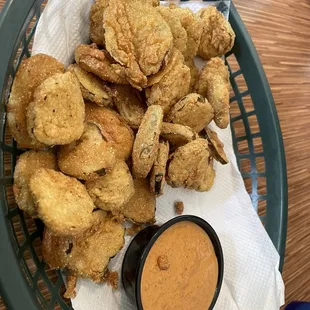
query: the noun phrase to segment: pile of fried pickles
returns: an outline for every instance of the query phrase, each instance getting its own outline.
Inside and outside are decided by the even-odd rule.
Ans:
[[[215,7],[205,7],[195,14],[190,10],[173,5],[168,7],[160,6],[158,0],[98,0],[91,6],[90,19],[90,44],[77,46],[75,50],[75,63],[65,69],[63,64],[51,56],[38,54],[22,61],[14,80],[7,108],[7,119],[10,131],[17,142],[19,148],[31,149],[19,156],[14,175],[14,195],[19,208],[32,217],[41,219],[45,225],[43,240],[43,258],[52,269],[64,268],[68,273],[68,285],[65,297],[74,297],[77,277],[89,278],[96,282],[108,282],[117,287],[117,273],[108,270],[109,260],[124,246],[125,220],[140,225],[155,222],[156,197],[162,195],[165,183],[173,187],[182,187],[199,191],[208,191],[212,186],[215,178],[214,159],[223,164],[228,163],[222,143],[208,125],[213,120],[219,128],[226,128],[229,123],[229,73],[221,57],[231,49],[234,43],[235,35],[230,25]],[[208,61],[200,72],[194,62],[195,55]]]

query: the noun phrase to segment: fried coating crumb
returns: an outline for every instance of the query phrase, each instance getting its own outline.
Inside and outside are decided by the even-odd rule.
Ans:
[[[96,44],[86,45],[82,44],[77,47],[75,51],[75,60],[80,67],[86,71],[94,74],[103,80],[108,82],[122,84],[129,84],[120,70],[116,70],[115,66],[115,62],[112,58],[108,53],[108,52],[103,50],[99,50]]]
[[[200,138],[178,148],[174,153],[170,155],[167,173],[167,183],[173,187],[182,187],[199,191],[206,191],[210,190],[214,182],[215,172],[213,168],[213,161],[209,151],[208,142],[204,139]]]
[[[163,117],[163,110],[161,106],[157,105],[151,105],[147,110],[143,118],[134,142],[133,150],[132,154],[133,164],[133,172],[136,177],[142,178],[146,178],[152,167],[156,156],[159,143],[159,138]]]
[[[193,13],[190,9],[186,8],[181,8],[171,3],[170,7],[173,11],[174,15],[178,16],[183,27],[187,33],[187,48],[183,55],[185,59],[191,58],[196,56],[200,42],[201,35],[203,30],[203,25],[201,19]]]
[[[144,225],[138,224],[133,224],[132,226],[126,229],[126,231],[127,235],[132,236],[136,235],[139,232],[144,228]]]
[[[96,105],[88,102],[86,105],[86,122],[94,123],[100,128],[102,135],[107,142],[113,142],[116,153],[117,158],[127,160],[131,154],[133,146],[134,140],[134,134],[132,130],[123,118],[119,114],[112,110],[102,107]]]
[[[141,122],[146,110],[146,106],[139,91],[128,85],[119,85],[115,84],[112,86],[113,94],[113,101],[118,111],[122,117],[126,120],[130,127],[136,129],[140,126]]]
[[[160,5],[160,0],[146,0],[146,2],[148,2],[151,6],[156,7]]]
[[[156,9],[146,2],[134,0],[129,1],[125,0],[112,0],[104,13],[104,24],[106,45],[106,49],[125,71],[127,79],[132,86],[140,90],[147,85],[147,76],[158,72],[167,53],[169,53],[173,44],[173,37],[168,25]]]
[[[60,172],[44,168],[40,168],[30,177],[30,188],[34,202],[36,206],[39,217],[49,229],[57,235],[72,236],[82,233],[91,226],[93,221],[92,216],[94,205],[83,184],[82,184],[74,178],[67,176]]]
[[[181,215],[183,213],[184,209],[184,205],[183,201],[176,201],[175,204],[175,212],[177,215]]]
[[[147,100],[147,105],[159,105],[163,107],[164,113],[168,113],[171,107],[179,100],[183,97],[188,94],[189,90],[190,82],[190,70],[184,63],[184,59],[180,51],[173,47],[172,53],[170,57],[169,62],[167,66],[170,70],[165,70],[164,74],[161,79],[150,87],[146,88],[145,92]]]
[[[207,99],[214,109],[214,120],[216,124],[219,128],[223,129],[227,127],[229,123],[229,93],[230,89],[229,74],[228,70],[223,60],[217,57],[218,58],[213,58],[204,66],[199,75],[199,77],[195,87],[196,91],[201,95],[207,98]]]
[[[120,211],[124,216],[135,223],[153,223],[155,218],[156,199],[154,193],[150,189],[150,185],[147,179],[134,179],[134,183],[135,193],[128,202],[123,205]]]
[[[83,98],[90,101],[94,102],[100,106],[104,106],[108,107],[112,104],[112,100],[111,91],[107,84],[103,81],[93,74],[86,71],[81,68],[76,64],[73,64],[68,67],[67,71],[73,72],[79,81],[82,94]]]
[[[22,154],[19,158],[15,167],[14,176],[14,181],[13,190],[15,198],[17,204],[20,209],[26,212],[32,217],[37,217],[37,210],[32,198],[29,186],[29,182],[32,175],[40,168],[47,168],[57,170],[57,164],[55,155],[51,152],[31,150]]]
[[[184,97],[173,106],[166,118],[167,121],[178,124],[190,127],[191,128],[198,133],[203,130],[205,126],[211,122],[214,116],[214,109],[207,100],[207,99],[200,95],[195,93],[191,93]]]
[[[63,296],[68,299],[75,298],[76,296],[76,291],[77,277],[73,275],[69,274],[68,274],[66,278],[67,281],[66,286],[66,290]]]
[[[87,190],[95,205],[102,210],[111,211],[112,213],[117,215],[119,213],[122,206],[127,203],[134,194],[135,190],[134,187],[134,183],[128,167],[124,161],[118,160],[114,168],[109,172],[105,175],[100,177],[93,181],[87,181],[86,186]]]
[[[99,45],[100,46],[104,46],[105,42],[103,23],[103,13],[109,3],[109,0],[96,0],[92,5],[90,11],[90,37],[91,41]]]
[[[150,178],[150,186],[152,191],[156,196],[157,197],[163,194],[163,189],[165,182],[166,166],[169,155],[169,142],[167,141],[160,141],[156,157],[154,163]]]
[[[157,260],[157,264],[161,271],[162,270],[168,270],[170,268],[170,264],[167,256],[165,255],[161,255],[159,256],[158,256]]]
[[[103,175],[114,167],[116,162],[116,156],[113,142],[106,142],[105,138],[96,124],[90,123],[86,123],[82,137],[77,141],[65,146],[61,146],[58,153],[58,164],[61,171],[66,174],[82,180],[90,180],[95,179]]]
[[[74,74],[70,72],[60,73],[46,79],[34,92],[33,100],[29,105],[27,112],[27,125],[29,135],[34,139],[49,146],[68,144],[80,138],[84,129],[85,107],[82,95],[78,81]]]
[[[202,28],[203,30],[198,51],[198,55],[207,60],[213,57],[219,57],[224,55],[231,50],[234,44],[235,38],[235,34],[229,22],[225,19],[224,15],[213,6],[209,6],[201,9],[197,14],[201,19],[203,26]]]
[[[169,143],[173,146],[178,147],[186,144],[191,141],[195,139],[197,134],[189,127],[178,124],[163,122],[161,130],[161,137],[169,141]]]
[[[120,251],[124,244],[124,240],[125,230],[121,224],[114,221],[102,211],[94,211],[94,215],[97,219],[98,223],[83,235],[74,239],[72,248],[68,262],[68,269],[73,275],[84,278],[89,278],[95,282],[104,282],[106,270],[110,259],[116,255]]]
[[[119,277],[118,272],[114,271],[110,271],[108,270],[105,275],[106,280],[107,284],[113,288],[113,289],[117,289],[118,287]]]
[[[64,65],[52,57],[44,54],[39,54],[23,60],[20,65],[15,77],[7,107],[7,119],[10,130],[14,138],[21,148],[32,148],[37,149],[44,148],[44,144],[40,143],[29,136],[27,128],[26,116],[26,112],[31,101],[32,102],[34,93],[37,87],[47,78],[57,73],[62,73],[64,70]]]

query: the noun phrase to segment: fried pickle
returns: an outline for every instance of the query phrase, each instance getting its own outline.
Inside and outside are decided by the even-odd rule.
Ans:
[[[207,127],[205,129],[206,138],[209,144],[209,147],[212,157],[222,164],[227,164],[229,161],[224,150],[224,145],[219,139],[216,132],[213,131]]]
[[[180,99],[185,96],[189,91],[190,79],[190,70],[184,63],[184,59],[180,51],[173,47],[172,53],[169,60],[170,64],[167,65],[170,70],[166,70],[165,73],[159,81],[150,87],[146,88],[145,92],[147,100],[147,105],[159,105],[163,107],[164,113],[168,113],[171,107]]]
[[[113,142],[107,142],[96,124],[86,122],[84,132],[80,139],[68,145],[61,146],[58,153],[58,164],[61,171],[66,174],[82,180],[88,180],[95,179],[104,174],[115,166],[116,158]]]
[[[128,83],[124,76],[124,73],[122,73],[122,70],[116,70],[115,66],[115,62],[108,53],[108,52],[103,50],[99,50],[96,44],[86,45],[82,44],[77,47],[75,51],[75,60],[80,67],[86,71],[94,74],[103,80],[108,82],[120,84],[128,84]]]
[[[156,156],[159,143],[159,138],[163,117],[163,110],[161,106],[157,105],[151,105],[147,110],[143,118],[135,139],[132,153],[133,167],[133,173],[136,177],[141,178],[146,178],[152,167]]]
[[[200,38],[203,30],[203,27],[201,19],[193,13],[190,9],[186,8],[181,8],[171,3],[170,7],[173,11],[173,14],[178,17],[183,27],[187,33],[187,48],[183,55],[186,60],[195,56],[196,56],[200,42]]]
[[[195,139],[196,137],[196,133],[189,127],[177,124],[163,122],[161,129],[161,134],[160,132],[161,137],[169,141],[169,142],[172,146],[177,147],[182,146]]]
[[[30,189],[39,217],[51,231],[57,235],[70,236],[74,236],[83,232],[93,224],[92,213],[94,205],[83,184],[82,184],[74,178],[67,176],[62,173],[50,169],[40,168],[30,177]]]
[[[107,7],[109,3],[109,0],[96,0],[94,4],[92,4],[90,12],[90,40],[100,46],[104,46],[105,44],[105,40],[103,24],[103,13],[104,11]],[[144,1],[155,7],[159,5],[160,1],[158,0],[148,0]]]
[[[145,105],[140,92],[132,87],[128,85],[119,85],[115,84],[112,86],[113,94],[113,102],[117,109],[119,113],[127,122],[131,128],[137,129],[140,125],[144,114],[146,110],[146,105]]]
[[[117,254],[124,244],[124,237],[125,231],[122,225],[112,220],[105,212],[100,210],[93,213],[93,226],[83,234],[76,236],[72,238],[56,236],[51,230],[45,228],[43,239],[43,258],[49,265],[53,269],[68,268],[70,279],[70,284],[68,287],[67,297],[71,297],[75,287],[77,277],[89,278],[96,282],[103,282],[107,280],[107,267],[111,258]]]
[[[173,106],[166,118],[167,121],[178,124],[190,127],[191,128],[198,133],[203,130],[205,126],[211,122],[214,116],[214,112],[213,108],[207,100],[207,99],[200,95],[195,93],[191,93],[184,97]]]
[[[77,78],[80,84],[80,88],[82,93],[83,99],[91,101],[101,106],[110,106],[112,103],[111,91],[107,84],[103,81],[93,74],[86,71],[81,68],[76,64],[74,64],[69,66],[67,70],[73,72]]]
[[[90,103],[86,103],[86,122],[95,123],[101,131],[103,136],[107,142],[113,142],[117,157],[124,160],[128,159],[131,154],[132,149],[134,140],[134,135],[132,130],[123,118],[116,112],[106,108],[97,106],[97,105]]]
[[[200,10],[197,14],[202,20],[202,27],[203,31],[201,37],[200,44],[198,50],[198,55],[207,60],[213,57],[219,57],[224,55],[231,50],[234,44],[235,34],[229,22],[225,19],[224,15],[213,6],[209,6]]]
[[[173,187],[182,187],[202,192],[210,190],[214,182],[215,172],[213,168],[213,162],[209,149],[208,142],[203,139],[197,139],[179,148],[172,154],[171,154],[168,162],[167,177],[167,183]]]
[[[157,73],[161,67],[166,54],[170,52],[173,44],[173,37],[170,28],[158,11],[147,2],[134,0],[129,1],[125,0],[112,0],[104,13],[104,22],[106,49],[125,71],[126,77],[132,86],[140,90],[147,85],[147,76]]]
[[[103,23],[103,13],[109,3],[109,0],[96,0],[92,5],[90,11],[90,40],[100,46],[104,46],[105,42]]]
[[[37,217],[37,211],[32,198],[29,187],[29,182],[31,177],[36,170],[40,168],[47,168],[57,170],[57,164],[55,155],[51,152],[30,150],[24,153],[20,156],[15,167],[14,176],[14,181],[13,190],[15,198],[17,204],[20,209],[26,212],[32,217]]]
[[[44,148],[45,145],[33,139],[29,136],[27,128],[26,115],[27,110],[30,103],[33,99],[33,96],[36,89],[45,79],[57,73],[62,73],[64,70],[64,65],[52,57],[44,54],[38,54],[22,61],[14,80],[10,96],[7,107],[7,119],[10,130],[14,138],[21,148],[33,148],[35,149]]]
[[[124,161],[119,160],[113,169],[105,175],[100,177],[95,180],[86,182],[86,186],[87,190],[95,205],[97,207],[103,210],[110,211],[115,215],[117,215],[122,206],[127,203],[134,194],[134,185],[132,177],[128,167]]]
[[[160,270],[168,270],[170,267],[170,263],[168,259],[168,256],[166,255],[161,255],[159,256],[158,256],[157,260],[157,264]]]
[[[159,144],[158,150],[152,170],[150,178],[150,186],[152,191],[157,197],[163,194],[163,189],[165,182],[166,166],[169,155],[169,142],[167,141],[161,141]]]
[[[106,279],[105,275],[109,261],[113,257],[120,251],[124,244],[124,240],[125,230],[122,225],[112,220],[111,217],[107,216],[105,212],[100,210],[94,212],[94,217],[98,218],[99,223],[93,226],[90,230],[80,237],[74,239],[68,263],[68,268],[71,273],[76,276],[90,279],[95,282],[104,282]]]
[[[179,17],[171,8],[162,6],[157,7],[158,11],[169,26],[171,30],[171,32],[173,36],[173,44],[175,48],[176,48],[183,54],[186,52],[187,48],[187,33],[183,26],[182,25]]]
[[[80,138],[84,130],[85,106],[77,78],[70,72],[57,74],[47,79],[35,90],[33,100],[29,105],[27,113],[27,122],[28,132],[31,137],[48,146],[68,144]]]
[[[134,184],[135,192],[131,199],[127,203],[123,205],[120,211],[127,219],[129,219],[135,223],[141,224],[142,223],[153,223],[155,218],[155,213],[156,201],[154,193],[152,193],[150,189],[150,185],[147,179],[134,179]]]
[[[212,58],[203,68],[201,71],[195,88],[198,93],[207,98],[207,99],[214,109],[214,120],[217,126],[222,129],[227,127],[229,123],[229,93],[230,89],[229,74],[228,70],[224,62],[221,58]]]

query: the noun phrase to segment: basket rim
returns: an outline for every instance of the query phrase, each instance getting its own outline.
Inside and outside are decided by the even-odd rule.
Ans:
[[[253,100],[264,148],[264,158],[269,160],[266,164],[267,198],[267,204],[266,223],[265,228],[268,234],[280,256],[279,269],[282,272],[284,262],[287,228],[288,206],[288,195],[287,174],[285,152],[280,124],[271,90],[265,72],[253,42],[238,12],[233,3],[231,3],[229,20],[236,34],[236,40],[240,41],[239,46],[242,46],[242,53],[247,54],[243,58],[250,57],[251,69],[241,65],[242,57],[239,64],[245,77],[249,89],[251,94],[255,94],[257,98]],[[259,92],[251,91],[251,85],[253,89],[259,89]],[[264,102],[264,105],[255,104],[255,102]],[[273,179],[273,183],[268,183],[268,179]],[[277,223],[273,223],[276,219]]]

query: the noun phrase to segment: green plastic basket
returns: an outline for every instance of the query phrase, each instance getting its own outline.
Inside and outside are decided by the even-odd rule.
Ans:
[[[59,272],[51,271],[42,260],[40,245],[43,227],[42,223],[29,218],[20,211],[15,204],[12,189],[14,167],[16,162],[16,157],[23,151],[16,149],[16,144],[8,132],[6,124],[5,106],[16,70],[24,57],[29,57],[35,28],[42,9],[42,0],[9,0],[1,12],[0,21],[0,40],[1,44],[0,55],[0,78],[1,108],[0,131],[1,138],[0,145],[0,286],[0,291],[4,301],[9,309],[53,309],[57,308],[71,309],[70,303],[62,298],[63,281]],[[232,87],[231,108],[231,124],[235,154],[237,158],[239,167],[251,196],[254,208],[259,212],[264,226],[281,257],[280,270],[282,270],[286,237],[287,213],[287,182],[285,158],[281,132],[273,98],[264,72],[258,56],[250,37],[234,6],[230,7],[230,22],[236,34],[236,41],[233,49],[226,57],[226,62],[229,67]]]

